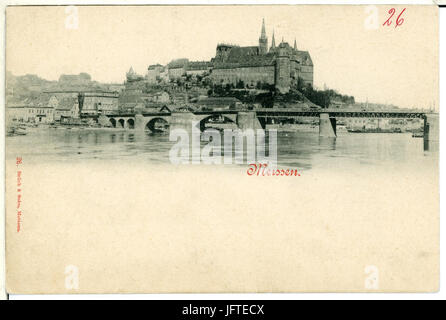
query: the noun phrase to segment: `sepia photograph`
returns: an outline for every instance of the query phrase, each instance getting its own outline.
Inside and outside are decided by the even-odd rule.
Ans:
[[[124,5],[10,6],[6,7],[5,82],[6,241],[6,292],[13,294],[131,293],[288,293],[311,292],[438,292],[440,277],[439,149],[439,9],[437,5],[368,5]],[[188,304],[183,315],[201,311]],[[221,315],[240,313],[228,307]]]

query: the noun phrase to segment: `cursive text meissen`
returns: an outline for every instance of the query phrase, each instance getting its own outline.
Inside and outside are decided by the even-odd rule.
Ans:
[[[300,174],[297,169],[286,169],[268,168],[268,164],[260,164],[262,163],[257,164],[253,163],[254,164],[249,164],[249,169],[248,167],[247,174],[250,176],[300,176]]]

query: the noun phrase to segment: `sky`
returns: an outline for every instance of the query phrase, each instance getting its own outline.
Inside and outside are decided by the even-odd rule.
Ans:
[[[371,8],[360,6],[309,5],[305,6],[240,6],[82,6],[68,9],[62,6],[44,7],[8,7],[6,21],[6,69],[15,75],[34,74],[49,80],[57,80],[61,74],[77,74],[87,71],[95,81],[122,83],[130,66],[139,74],[146,74],[148,65],[158,63],[165,64],[175,58],[188,58],[192,60],[209,60],[215,56],[216,44],[223,42],[246,46],[257,45],[261,29],[261,22],[264,17],[270,46],[273,29],[277,44],[283,39],[292,45],[296,39],[298,49],[309,51],[314,64],[314,85],[320,88],[327,87],[355,97],[357,101],[364,101],[394,104],[401,107],[424,108],[434,106],[438,109],[438,8],[434,6],[394,6],[396,12],[392,19],[392,26],[383,25],[389,16],[390,5]],[[395,20],[401,12],[402,24],[395,28]]]

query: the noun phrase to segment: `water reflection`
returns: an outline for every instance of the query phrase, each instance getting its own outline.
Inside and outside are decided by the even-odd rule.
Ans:
[[[331,150],[336,150],[336,138],[334,137],[319,137],[319,144],[322,149]]]
[[[428,144],[422,139],[412,138],[411,134],[387,134],[383,133],[373,134],[351,133],[339,134],[337,138],[320,138],[317,133],[289,132],[277,132],[277,150],[279,166],[309,169],[322,165],[329,167],[335,165],[339,166],[362,165],[378,166],[385,165],[396,165],[418,161],[424,158],[438,160],[438,144]],[[170,142],[168,134],[157,134],[133,131],[97,130],[86,129],[82,130],[46,129],[36,128],[25,136],[6,137],[7,149],[7,157],[15,157],[19,154],[34,162],[64,161],[113,160],[140,161],[150,163],[169,163],[169,151],[175,142]],[[265,136],[265,145],[261,144],[260,151],[268,153],[268,136]],[[248,151],[245,146],[243,153],[245,157]],[[201,148],[208,143],[201,142]],[[224,145],[222,145],[222,156],[224,152]],[[237,152],[234,147],[228,149]],[[424,151],[428,146],[429,152]]]

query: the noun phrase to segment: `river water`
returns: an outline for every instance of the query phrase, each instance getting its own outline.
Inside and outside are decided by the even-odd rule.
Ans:
[[[431,150],[425,150],[422,138],[414,138],[408,133],[339,133],[337,138],[320,138],[317,132],[277,132],[277,151],[279,167],[299,168],[301,170],[308,170],[318,167],[333,169],[348,169],[356,166],[367,167],[380,167],[395,168],[421,166],[436,167],[438,162],[438,149],[431,145]],[[106,129],[80,129],[30,128],[27,135],[6,137],[6,152],[7,158],[14,158],[20,156],[35,164],[57,162],[67,163],[117,161],[122,161],[131,165],[132,163],[169,164],[169,151],[175,142],[170,142],[168,134],[153,134],[128,130]],[[202,146],[207,143],[202,142]]]
[[[300,176],[249,176],[247,165],[173,166],[168,157],[172,144],[167,136],[113,129],[95,130],[76,130],[35,128],[26,135],[6,138],[7,170],[6,191],[8,243],[19,259],[19,268],[28,282],[46,285],[53,275],[54,268],[28,269],[46,260],[63,272],[67,263],[74,263],[83,273],[83,291],[101,291],[96,283],[112,283],[113,287],[128,287],[137,292],[148,279],[154,280],[152,290],[159,292],[221,291],[219,279],[223,279],[225,291],[244,292],[248,286],[260,292],[282,291],[286,292],[335,290],[364,291],[365,267],[370,265],[378,267],[380,290],[391,292],[395,291],[438,290],[439,234],[438,151],[424,151],[423,139],[406,134],[339,133],[336,139],[319,138],[318,132],[278,132],[278,167],[298,169]],[[17,234],[18,169],[21,173],[21,231]],[[23,164],[16,167],[16,156],[22,156]],[[175,284],[166,290],[165,283]],[[276,274],[293,275],[279,278]]]

